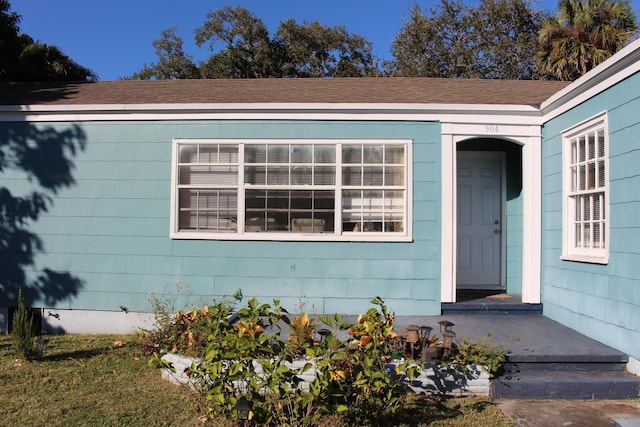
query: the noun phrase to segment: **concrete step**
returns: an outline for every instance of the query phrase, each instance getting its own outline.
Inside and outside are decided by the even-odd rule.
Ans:
[[[542,314],[542,304],[496,304],[484,302],[462,302],[458,303],[441,303],[442,315],[521,315]]]
[[[624,370],[628,361],[628,356],[625,354],[609,347],[594,342],[591,347],[586,347],[592,351],[581,350],[580,352],[571,350],[571,348],[562,349],[556,348],[547,348],[547,352],[537,351],[521,351],[516,353],[508,352],[505,355],[505,361],[513,365],[520,370],[529,370],[533,369],[542,370]]]
[[[453,315],[457,314],[464,315],[474,315],[481,314],[492,315],[523,314],[531,315],[542,314],[542,304],[528,304],[522,303],[521,295],[515,294],[510,295],[504,294],[490,294],[479,292],[474,293],[467,293],[459,296],[458,302],[450,303],[441,303],[442,315]]]
[[[504,364],[505,372],[538,371],[618,371],[620,372],[626,370],[626,363],[622,362],[613,363],[607,362],[582,362],[578,363],[572,362],[535,362],[531,363],[527,362],[508,362]]]
[[[532,370],[513,373],[508,373],[492,381],[491,388],[491,396],[495,398],[530,399],[617,399],[638,398],[640,391],[640,378],[624,372],[600,371],[561,371]]]

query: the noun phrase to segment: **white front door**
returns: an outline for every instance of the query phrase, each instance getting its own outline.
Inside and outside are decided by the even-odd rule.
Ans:
[[[457,164],[457,289],[504,290],[503,275],[502,233],[503,221],[503,153],[491,152],[459,152]]]

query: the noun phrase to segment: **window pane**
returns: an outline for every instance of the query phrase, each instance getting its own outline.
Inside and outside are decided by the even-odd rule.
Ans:
[[[270,164],[267,168],[267,185],[289,185],[289,166],[270,166]]]
[[[600,223],[599,224],[598,222],[593,224],[593,238],[592,247],[596,248],[600,248],[601,246]]]
[[[245,166],[245,174],[244,179],[246,184],[261,185],[266,185],[266,166]]]
[[[587,158],[588,160],[592,160],[595,158],[596,148],[595,133],[590,133],[588,136],[588,153]]]
[[[237,163],[239,160],[238,149],[238,145],[229,145],[225,144],[219,146],[219,163]]]
[[[587,174],[587,190],[591,190],[595,189],[596,185],[596,163],[594,162],[590,162],[588,163]]]
[[[291,172],[292,185],[312,185],[312,170],[313,170],[311,166],[293,166]]]
[[[291,163],[310,163],[314,160],[312,159],[313,151],[313,146],[309,144],[303,145],[292,145],[291,150]]]
[[[397,145],[390,145],[385,147],[385,164],[404,164],[404,147]]]
[[[600,220],[601,218],[600,197],[596,194],[593,198],[593,219],[596,220]]]
[[[388,210],[395,210],[399,212],[404,212],[404,191],[384,191],[385,199],[385,208]]]
[[[591,202],[590,204],[591,198],[588,196],[586,196],[582,198],[583,206],[583,217],[584,221],[588,221],[592,219],[591,214]]]
[[[379,145],[363,145],[363,164],[383,164],[383,146]]]
[[[581,223],[577,223],[576,225],[575,223],[575,239],[574,246],[579,248],[583,247],[582,240],[582,230]]]
[[[313,202],[312,198],[313,192],[311,191],[291,191],[291,210],[307,211],[313,208]]]
[[[199,145],[199,154],[198,163],[218,163],[219,156],[218,155],[218,145]]]
[[[404,167],[397,166],[386,166],[385,169],[385,186],[404,186]]]
[[[381,165],[380,167],[363,167],[363,185],[368,186],[382,186],[384,182],[383,183],[384,173],[384,169]]]
[[[314,166],[314,185],[335,185],[335,167],[331,166]]]
[[[343,185],[348,186],[362,186],[362,169],[359,165],[355,167],[343,167],[343,175],[342,179],[343,181]]]
[[[342,148],[342,162],[348,164],[362,164],[362,145],[344,145]]]
[[[404,227],[401,213],[391,213],[389,214],[385,214],[384,223],[384,232],[404,232]]]
[[[343,197],[342,206],[344,210],[361,209],[361,196],[362,192],[359,190],[344,190],[343,193]]]
[[[598,180],[597,185],[600,189],[605,187],[605,164],[604,160],[600,160],[599,162],[598,160]]]
[[[261,145],[251,144],[245,144],[245,163],[266,163],[266,145],[262,144]]]
[[[381,211],[383,208],[383,191],[365,191],[363,194],[363,199],[362,204],[364,209],[368,210],[372,210]]]
[[[592,247],[591,242],[592,242],[591,237],[591,228],[589,223],[585,223],[584,225],[583,223],[583,229],[582,244],[584,248],[588,248]]]
[[[179,145],[179,163],[197,163],[197,145]]]
[[[579,166],[579,176],[578,189],[579,191],[587,189],[586,188],[586,166],[583,164]]]
[[[277,145],[268,145],[267,152],[267,162],[272,163],[289,163],[289,145],[281,144],[283,145]]]
[[[597,133],[598,143],[598,157],[601,158],[605,157],[605,142],[604,129],[599,129]]]
[[[335,156],[336,149],[335,145],[321,145],[319,144],[314,146],[314,163],[335,163],[336,159],[336,154]]]
[[[578,141],[578,161],[580,162],[584,162],[585,160],[586,146],[586,138],[583,136],[581,136]]]

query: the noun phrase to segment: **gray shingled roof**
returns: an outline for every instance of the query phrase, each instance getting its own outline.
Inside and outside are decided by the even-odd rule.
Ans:
[[[148,81],[129,80],[76,83],[0,83],[0,105],[84,105],[107,104],[191,104],[258,103],[328,103],[333,104],[354,103],[431,104],[500,104],[538,106],[549,97],[566,86],[569,82],[523,80],[482,80],[427,78],[343,78],[320,79],[228,79],[206,80],[170,80]]]

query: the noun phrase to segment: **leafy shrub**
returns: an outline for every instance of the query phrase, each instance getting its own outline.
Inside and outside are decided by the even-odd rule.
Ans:
[[[142,351],[148,356],[155,354],[161,355],[168,352],[177,353],[189,356],[201,356],[208,344],[208,339],[211,329],[215,327],[214,323],[220,319],[230,316],[234,312],[235,303],[241,299],[241,292],[237,291],[233,297],[234,301],[223,299],[210,305],[206,304],[199,308],[186,311],[182,310],[176,310],[176,303],[180,298],[183,292],[188,292],[188,289],[183,290],[183,284],[179,282],[176,285],[176,293],[171,298],[161,299],[152,293],[150,299],[154,316],[155,324],[154,329],[142,331]]]
[[[390,343],[394,341],[397,336],[394,330],[394,319],[381,298],[377,297],[370,302],[375,306],[359,317],[356,325],[344,325],[338,315],[328,325],[342,329],[348,327],[350,335],[354,337],[349,343],[341,343],[334,335],[325,339],[326,349],[319,349],[315,355],[319,362],[318,368],[321,373],[311,387],[317,389],[322,398],[322,405],[333,413],[341,413],[345,423],[357,425],[372,424],[376,425],[383,424],[405,403],[406,391],[392,373],[385,371],[385,363],[390,359],[391,349]],[[398,367],[397,371],[406,370],[410,361]],[[409,369],[408,376],[412,375],[413,371]]]
[[[235,326],[219,318],[211,330],[203,362],[197,366],[193,366],[191,378],[204,386],[211,408],[213,415],[236,416],[235,407],[241,395],[252,401],[252,416],[255,421],[267,425],[315,425],[322,415],[340,413],[342,422],[349,424],[378,424],[392,415],[403,404],[406,393],[398,381],[385,373],[385,361],[389,359],[390,350],[386,344],[394,337],[393,319],[380,297],[371,301],[376,307],[371,309],[354,325],[345,322],[337,315],[332,318],[321,318],[322,322],[333,330],[320,341],[315,340],[316,321],[304,314],[291,321],[277,300],[270,304],[261,304],[255,299],[250,300],[247,306],[238,310],[239,321]],[[301,391],[299,374],[316,368],[315,379],[310,383],[308,391]],[[302,369],[292,367],[293,356],[303,354],[309,358]],[[336,330],[350,330],[353,337],[350,343],[342,341],[336,337]],[[280,326],[289,325],[292,333],[286,341],[282,339]]]
[[[261,423],[287,425],[287,418],[296,419],[300,414],[296,396],[303,400],[302,394],[297,388],[299,380],[296,375],[297,371],[287,367],[284,362],[292,359],[285,357],[285,342],[281,339],[280,322],[289,323],[286,313],[277,300],[272,304],[260,304],[255,298],[248,301],[247,306],[238,310],[239,321],[234,325],[222,318],[218,318],[214,328],[210,330],[209,343],[204,354],[204,362],[193,369],[192,378],[197,381],[206,383],[207,397],[211,404],[212,413],[234,415],[240,392],[253,402],[252,416]],[[282,401],[287,402],[288,407],[282,407]]]
[[[487,335],[478,342],[474,341],[469,337],[465,337],[457,342],[453,358],[453,361],[462,365],[477,365],[484,366],[493,378],[500,370],[505,359],[502,346],[497,346],[487,342],[490,335]]]

